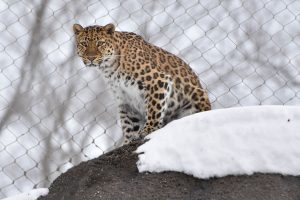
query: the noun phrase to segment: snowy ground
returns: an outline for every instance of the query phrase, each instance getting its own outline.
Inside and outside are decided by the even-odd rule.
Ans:
[[[38,188],[40,189],[35,189],[31,191],[17,195],[3,199],[1,200],[35,200],[39,198],[40,196],[44,196],[48,194],[49,190],[46,188]]]
[[[140,172],[150,171],[151,172],[174,171],[182,172],[200,178],[220,177],[228,175],[233,175],[252,174],[256,172],[267,173],[278,173],[286,175],[300,175],[300,106],[254,106],[252,107],[245,107],[213,110],[208,112],[195,114],[172,122],[165,127],[148,136],[150,140],[146,143],[138,148],[139,158],[137,165]],[[48,194],[48,189],[42,188],[4,199],[5,200],[34,200],[41,196]]]
[[[148,136],[150,140],[146,143],[138,148],[137,153],[140,153],[137,165],[140,172],[150,171],[151,172],[174,171],[183,172],[201,178],[219,177],[230,175],[252,174],[256,172],[267,173],[278,173],[286,175],[300,175],[300,106],[254,106],[252,107],[246,107],[214,110],[207,112],[195,114],[172,122],[165,127]]]

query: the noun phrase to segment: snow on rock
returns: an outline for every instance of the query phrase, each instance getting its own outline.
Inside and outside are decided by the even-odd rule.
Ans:
[[[278,173],[286,175],[300,175],[300,106],[255,106],[251,107],[245,107],[222,109],[199,113],[174,121],[170,123],[162,129],[156,131],[148,136],[149,141],[139,147],[136,152],[140,154],[137,166],[140,172],[150,171],[151,172],[173,171],[182,172],[200,178],[220,177],[230,175],[240,175],[245,174],[250,175],[256,172],[267,173]]]
[[[48,194],[49,190],[46,188],[38,188],[40,189],[35,189],[25,193],[20,194],[10,197],[2,199],[3,200],[35,200],[39,198],[40,196],[44,196]]]

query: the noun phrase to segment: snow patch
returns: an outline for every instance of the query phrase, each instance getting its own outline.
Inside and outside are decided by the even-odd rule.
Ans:
[[[46,196],[48,194],[49,190],[46,188],[38,188],[40,189],[35,189],[25,193],[20,194],[10,197],[2,199],[3,200],[35,200],[39,198],[41,196]]]
[[[196,177],[205,179],[213,177],[221,177],[229,175],[241,175],[245,174],[250,175],[254,173],[277,173],[287,175],[300,175],[300,106],[255,106],[251,107],[245,107],[221,109],[195,114],[172,122],[163,128],[154,132],[147,137],[149,141],[139,147],[136,152],[140,155],[137,165],[140,172],[154,172],[173,171],[182,172]]]

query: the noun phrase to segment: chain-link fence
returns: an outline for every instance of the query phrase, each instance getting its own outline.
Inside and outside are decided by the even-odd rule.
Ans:
[[[0,2],[0,82],[0,198],[37,187],[47,187],[58,175],[82,161],[96,157],[116,147],[122,136],[118,120],[115,101],[107,87],[99,76],[99,72],[95,69],[85,68],[80,59],[75,56],[72,28],[73,23],[80,23],[84,26],[96,24],[116,23],[118,31],[131,31],[140,34],[147,40],[183,58],[198,74],[203,84],[208,90],[214,108],[266,104],[278,104],[295,105],[300,103],[300,1],[296,0],[166,0],[159,1],[151,0],[100,0],[65,0],[57,1],[5,0]]]

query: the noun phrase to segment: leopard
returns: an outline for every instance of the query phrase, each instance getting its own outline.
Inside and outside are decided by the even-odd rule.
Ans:
[[[103,26],[97,25],[92,25],[84,27],[79,24],[74,24],[73,29],[76,45],[77,54],[82,60],[86,67],[95,67],[99,72],[107,84],[112,90],[117,103],[120,124],[123,134],[123,145],[129,144],[133,141],[143,139],[149,134],[163,127],[170,122],[195,113],[211,110],[211,104],[209,100],[208,93],[202,86],[198,77],[191,67],[179,57],[160,47],[156,46],[145,40],[142,36],[132,32],[117,31],[114,24],[110,23]]]

